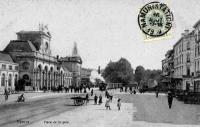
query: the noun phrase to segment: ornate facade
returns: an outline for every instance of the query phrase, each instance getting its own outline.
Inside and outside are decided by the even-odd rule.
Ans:
[[[4,50],[4,52],[6,52],[11,55],[14,61],[15,62],[19,64],[19,84],[20,90],[43,90],[43,88],[46,88],[47,90],[51,90],[55,87],[62,86],[70,86],[72,83],[72,74],[67,68],[62,66],[58,61],[59,58],[51,55],[51,44],[50,46],[51,39],[51,35],[48,30],[49,29],[43,27],[38,31],[21,31],[17,33],[17,40],[12,40],[7,46]]]

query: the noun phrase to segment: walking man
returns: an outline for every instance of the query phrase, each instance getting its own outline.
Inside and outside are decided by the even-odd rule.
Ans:
[[[98,104],[97,103],[98,98],[96,94],[95,93],[94,100],[94,104]]]
[[[5,88],[5,92],[4,93],[5,97],[5,101],[9,100],[8,99],[8,95],[9,95],[7,88]]]
[[[156,98],[158,98],[159,91],[157,89],[156,92]]]
[[[172,92],[170,91],[168,91],[168,103],[169,109],[171,109],[173,98]]]
[[[118,111],[119,109],[120,111],[121,103],[121,99],[119,98],[117,102]]]
[[[85,99],[86,97],[86,104],[89,103],[89,96],[87,92]]]
[[[91,96],[93,96],[93,88],[91,91]]]

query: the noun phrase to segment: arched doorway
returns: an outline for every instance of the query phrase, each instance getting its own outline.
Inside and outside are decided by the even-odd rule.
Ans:
[[[23,78],[25,86],[31,86],[30,78],[29,75],[25,74],[24,73]]]
[[[43,88],[46,89],[48,89],[48,67],[46,66],[45,65],[43,78],[44,80],[44,84]]]
[[[51,67],[50,70],[50,74],[49,78],[50,84],[50,88],[52,91],[53,85],[54,74],[53,71],[53,67]]]
[[[38,70],[37,77],[37,87],[40,89],[38,90],[42,90],[42,66],[40,65],[38,65],[37,72]]]

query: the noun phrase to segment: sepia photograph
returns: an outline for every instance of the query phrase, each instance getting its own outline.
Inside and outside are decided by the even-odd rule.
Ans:
[[[153,0],[0,0],[0,127],[200,127],[200,34],[200,0]]]

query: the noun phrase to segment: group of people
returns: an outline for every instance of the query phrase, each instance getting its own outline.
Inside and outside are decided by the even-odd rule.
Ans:
[[[25,100],[24,94],[23,93],[19,96],[18,97],[16,101],[19,102],[24,102]],[[5,101],[7,101],[10,93],[8,89],[5,89],[4,92],[5,97]]]
[[[111,110],[111,106],[110,105],[112,101],[113,97],[106,89],[105,94],[106,100],[105,105],[106,109],[107,109]],[[94,104],[97,105],[97,104],[101,105],[103,102],[101,93],[98,97],[97,94],[95,94],[94,97]],[[117,106],[119,111],[121,108],[121,100],[120,97],[117,101]],[[86,94],[86,99],[88,103],[89,100],[89,96],[90,95]],[[93,96],[94,92],[92,88],[91,92],[91,96]]]
[[[94,100],[94,104],[98,104],[99,104],[99,105],[103,103],[102,100],[102,96],[100,94],[98,98],[96,94],[95,93]],[[98,100],[99,98],[99,102]],[[98,102],[99,103],[97,103],[97,102]]]
[[[112,110],[111,109],[110,103],[112,102],[111,98],[107,98],[106,103],[105,101],[105,105],[106,109]],[[119,111],[121,108],[121,100],[120,97],[117,101],[117,106]]]
[[[90,87],[78,86],[80,87],[75,87],[69,86],[71,87],[67,86],[69,87],[65,86],[65,87],[60,85],[56,87],[52,87],[52,91],[55,92],[64,92],[69,93],[69,92],[73,93],[71,92],[78,93],[87,93],[87,88],[90,92]],[[46,91],[46,87],[44,85],[43,91],[45,92]]]

